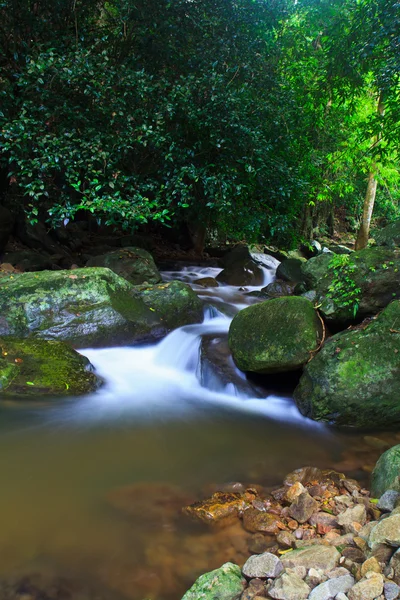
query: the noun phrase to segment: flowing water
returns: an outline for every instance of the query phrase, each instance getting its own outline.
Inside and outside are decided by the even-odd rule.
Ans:
[[[205,302],[205,322],[178,329],[156,344],[130,347],[82,350],[105,380],[105,386],[93,395],[55,403],[2,403],[0,423],[0,578],[41,570],[98,583],[114,597],[136,600],[177,600],[200,573],[218,566],[226,560],[245,560],[249,535],[236,529],[212,532],[195,525],[180,515],[180,506],[206,496],[228,482],[258,483],[267,486],[277,485],[288,471],[309,464],[326,468],[335,467],[366,480],[369,468],[379,453],[374,439],[336,432],[301,417],[291,398],[292,380],[249,381],[235,367],[227,349],[226,338],[232,316],[242,307],[258,300],[242,290],[228,286],[204,289],[192,282],[199,278],[217,275],[218,269],[192,267],[164,274],[165,281],[178,278],[191,283]],[[264,285],[274,279],[274,263],[265,265]]]

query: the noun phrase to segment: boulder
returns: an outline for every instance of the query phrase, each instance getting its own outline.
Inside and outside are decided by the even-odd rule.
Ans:
[[[294,296],[274,299],[248,307],[240,311],[232,321],[229,332],[229,345],[235,362],[239,369],[258,373],[275,373],[296,370],[306,363],[312,354],[318,347],[321,334],[321,324],[312,303],[306,299]]]
[[[247,246],[238,246],[225,255],[221,261],[224,268],[216,277],[216,281],[226,284],[235,286],[258,285],[262,284],[264,277],[263,271],[259,263],[253,259]]]
[[[203,310],[203,304],[197,295],[189,285],[180,281],[172,281],[167,283],[163,283],[156,285],[143,285],[134,287],[134,297],[143,301],[150,310],[156,312],[166,329],[171,330],[185,325],[202,322],[204,317]]]
[[[377,462],[372,474],[371,489],[372,495],[379,498],[388,490],[394,490],[400,493],[400,444],[392,447],[382,454]]]
[[[32,339],[0,338],[0,397],[38,397],[60,395],[75,395],[87,393],[94,390],[100,385],[100,381],[96,376],[88,359],[81,355],[63,342]]]
[[[261,293],[272,298],[293,295],[295,286],[294,284],[286,281],[281,280],[277,280],[272,282],[266,286],[261,289]]]
[[[349,278],[354,282],[355,288],[361,290],[355,295],[359,302],[356,314],[354,312],[354,302],[344,295],[328,289],[339,279],[335,275],[331,266],[332,255],[324,254],[311,259],[301,266],[303,277],[309,289],[317,292],[317,302],[320,306],[320,311],[328,323],[332,324],[338,328],[342,328],[355,321],[355,317],[359,321],[366,317],[374,315],[384,308],[395,298],[400,298],[400,250],[393,250],[381,247],[374,247],[354,252],[349,256],[347,266],[342,268],[345,293],[348,288],[345,279]]]
[[[375,242],[379,246],[387,246],[392,248],[400,246],[400,220],[398,220],[377,231],[374,235]]]
[[[302,269],[302,265],[306,263],[305,259],[302,260],[298,258],[289,258],[282,261],[279,265],[276,272],[276,277],[285,281],[296,283],[303,281],[304,277]]]
[[[156,313],[150,310],[142,300],[134,296],[134,290],[131,284],[108,269],[100,268],[89,268],[64,271],[47,271],[19,274],[0,278],[0,336],[33,337],[45,339],[56,339],[69,342],[80,347],[98,345],[108,346],[156,337],[165,333],[165,329]]]
[[[238,600],[243,592],[246,582],[242,577],[240,568],[232,563],[225,563],[222,567],[200,576],[191,588],[187,591],[181,600]]]
[[[2,253],[8,241],[9,237],[12,232],[14,224],[14,219],[10,211],[6,208],[0,205],[0,253]]]
[[[135,247],[127,247],[88,259],[87,267],[105,267],[110,269],[134,285],[144,284],[142,283],[155,284],[161,282],[161,276],[156,266],[152,255],[144,249]]]
[[[400,382],[400,334],[393,329],[395,323],[400,321],[400,302],[396,299],[378,317],[365,327],[361,327],[336,334],[326,341],[322,349],[306,366],[293,396],[301,413],[313,419],[354,428],[382,427],[395,426],[400,423],[400,401],[398,393]]]

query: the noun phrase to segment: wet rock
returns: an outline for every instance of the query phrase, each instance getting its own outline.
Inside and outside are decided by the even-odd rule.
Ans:
[[[242,594],[246,581],[242,578],[240,568],[232,563],[225,563],[222,567],[200,576],[191,588],[185,594],[181,600],[238,600]]]
[[[134,285],[142,284],[145,282],[149,284],[158,284],[161,280],[161,276],[150,253],[141,248],[131,247],[124,248],[91,258],[87,263],[87,267],[103,267],[108,268]]]
[[[387,490],[380,498],[377,507],[383,512],[392,512],[396,506],[399,501],[400,497],[400,492],[393,490]]]
[[[271,578],[275,578],[282,572],[283,568],[282,564],[279,558],[268,552],[266,552],[260,555],[252,556],[247,560],[242,569],[242,572],[245,577],[249,579],[257,578],[262,579]]]
[[[172,330],[189,324],[200,323],[203,321],[203,304],[197,295],[188,284],[178,281],[171,281],[171,282],[154,285],[149,285],[135,286],[133,290],[133,296],[139,300],[143,301],[146,306],[155,313],[167,330]]]
[[[277,534],[279,530],[278,525],[279,521],[279,517],[274,514],[266,512],[262,512],[253,508],[245,510],[243,517],[243,525],[246,530],[252,532],[264,532],[270,534]]]
[[[2,396],[18,398],[31,398],[76,395],[88,393],[98,388],[102,382],[95,374],[90,361],[63,342],[32,339],[0,338],[0,392]]]
[[[274,298],[285,296],[293,295],[294,289],[294,285],[290,283],[285,281],[281,281],[277,280],[277,281],[272,282],[266,286],[261,289],[261,292],[267,296]]]
[[[384,582],[382,574],[373,573],[369,573],[365,578],[361,580],[348,592],[348,596],[349,600],[373,600],[379,596],[383,591],[383,586]]]
[[[210,498],[193,504],[184,508],[183,511],[186,515],[204,522],[210,524],[228,525],[235,521],[243,510],[250,505],[245,496],[239,493],[232,493],[216,492]],[[257,531],[260,529],[255,529],[252,531]]]
[[[268,591],[268,595],[275,600],[305,600],[308,596],[310,592],[310,587],[300,578],[293,574],[284,573],[277,579],[276,579],[272,586]]]
[[[317,501],[312,498],[307,492],[304,492],[298,496],[291,505],[289,509],[289,514],[300,523],[305,523],[312,515],[312,514],[318,510],[318,505]]]
[[[296,370],[308,361],[311,353],[318,348],[321,332],[321,325],[311,302],[301,297],[284,297],[257,304],[240,311],[232,321],[229,332],[229,343],[235,363],[243,371],[250,371],[260,373],[273,373]]]
[[[400,492],[400,445],[397,445],[384,452],[377,462],[372,474],[371,483],[371,491],[372,495],[379,498],[388,490],[394,490]]]
[[[222,262],[225,268],[216,277],[216,281],[230,285],[237,286],[258,285],[262,284],[264,276],[263,271],[258,262],[254,260],[250,253],[249,249],[245,246],[238,246],[224,256]]]
[[[368,545],[372,548],[378,544],[383,543],[393,547],[400,547],[400,515],[394,515],[386,518],[376,524],[373,528],[369,537]]]
[[[394,301],[364,328],[348,330],[335,335],[328,339],[319,353],[306,365],[298,386],[295,390],[294,398],[301,413],[316,420],[355,428],[378,427],[391,427],[400,422],[400,406],[398,402],[398,390],[400,383],[400,371],[398,367],[398,354],[400,350],[400,336],[390,332],[395,321],[400,318],[400,301]],[[380,410],[384,403],[385,411]],[[397,489],[390,484],[390,489]]]
[[[317,586],[311,593],[308,600],[331,600],[336,597],[340,593],[345,593],[349,591],[355,582],[354,577],[349,573],[340,577],[329,579],[325,582]]]
[[[211,277],[205,277],[195,280],[193,283],[196,285],[200,285],[200,286],[205,288],[214,287],[218,287],[218,283],[216,279]]]
[[[108,269],[97,268],[60,271],[47,271],[12,275],[0,278],[0,336],[34,337],[67,341],[79,347],[84,347],[100,345],[108,346],[161,336],[166,331],[157,315],[151,311],[141,300],[133,297],[133,288],[131,284]]]
[[[385,600],[396,600],[400,595],[400,588],[396,583],[390,582],[386,582],[384,585],[384,592]]]
[[[294,550],[283,556],[281,559],[284,568],[291,568],[297,566],[303,566],[307,569],[314,568],[321,569],[324,571],[328,571],[336,567],[339,561],[340,555],[336,548],[330,546],[316,545],[312,545],[305,548]]]
[[[248,548],[251,553],[260,554],[265,552],[274,545],[275,539],[274,535],[265,535],[261,533],[256,533],[249,538],[248,544]]]
[[[281,279],[284,281],[295,283],[300,282],[304,280],[304,276],[302,271],[302,267],[305,262],[305,260],[294,258],[289,258],[282,261],[278,267],[276,273],[277,279]]]

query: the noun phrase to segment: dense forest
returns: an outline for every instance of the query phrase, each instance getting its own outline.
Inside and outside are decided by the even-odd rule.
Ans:
[[[376,196],[374,218],[389,221],[399,216],[400,193],[398,163],[400,136],[399,74],[400,70],[400,12],[397,0],[84,0],[3,0],[0,4],[0,203],[26,214],[30,221],[42,220],[52,227],[61,227],[85,212],[93,214],[99,223],[129,230],[158,227],[187,228],[200,252],[206,239],[265,241],[290,247],[319,235],[332,234],[336,226],[358,233],[358,248],[366,245],[372,208]]]

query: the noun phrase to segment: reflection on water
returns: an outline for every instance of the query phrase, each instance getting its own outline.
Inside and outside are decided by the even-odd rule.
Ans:
[[[371,465],[381,450],[377,441],[364,440],[362,435],[340,434],[306,420],[299,415],[290,398],[271,394],[261,399],[231,386],[213,386],[201,377],[201,336],[225,336],[231,320],[216,310],[212,310],[202,325],[189,326],[175,332],[154,346],[83,351],[107,381],[104,388],[92,396],[50,404],[14,403],[2,404],[0,411],[0,515],[0,577],[46,567],[64,575],[94,581],[122,598],[134,600],[177,600],[200,573],[218,566],[227,560],[243,562],[248,554],[249,534],[236,526],[215,532],[194,525],[180,515],[179,507],[209,493],[228,481],[256,482],[266,486],[278,485],[287,472],[307,464],[323,467],[336,467],[365,480]],[[233,310],[237,310],[236,289],[230,292],[227,285],[222,294]],[[208,289],[203,293],[215,296],[220,292]],[[207,276],[194,269],[192,277]],[[249,301],[242,294],[239,304]],[[391,444],[397,442],[396,436],[390,435]]]

